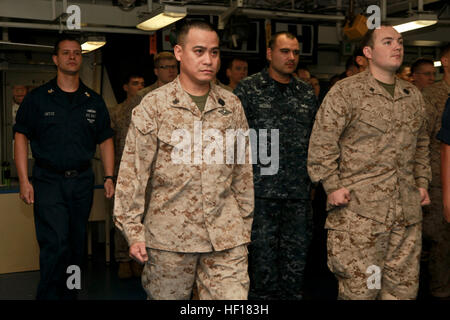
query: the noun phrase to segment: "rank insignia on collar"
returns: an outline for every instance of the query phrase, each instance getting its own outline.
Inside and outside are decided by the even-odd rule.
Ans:
[[[53,89],[49,89],[48,92],[50,94],[54,92],[54,90]]]
[[[225,116],[226,115],[230,114],[233,112],[226,110],[228,109],[223,109],[225,108],[218,110],[218,112]]]
[[[90,94],[87,92],[85,92],[85,95],[88,97],[90,97]]]

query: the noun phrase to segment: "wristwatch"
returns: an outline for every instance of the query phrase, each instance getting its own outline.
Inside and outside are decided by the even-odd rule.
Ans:
[[[115,181],[115,180],[113,176],[105,176],[103,180],[104,180],[105,183],[107,179],[111,179],[114,183]]]

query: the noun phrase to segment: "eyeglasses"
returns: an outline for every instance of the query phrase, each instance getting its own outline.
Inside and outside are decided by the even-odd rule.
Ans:
[[[164,70],[166,69],[173,70],[177,69],[177,65],[163,65],[159,66],[160,69],[164,69]]]

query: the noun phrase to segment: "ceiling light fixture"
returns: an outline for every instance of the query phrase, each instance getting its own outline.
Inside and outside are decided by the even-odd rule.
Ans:
[[[438,20],[436,14],[421,13],[417,13],[405,19],[396,20],[392,20],[392,23],[395,29],[400,33],[406,32],[417,29],[430,26],[436,24]]]
[[[164,5],[150,13],[150,17],[146,20],[137,25],[136,27],[142,30],[149,31],[155,31],[163,28],[177,21],[186,17],[187,13],[186,7],[174,6],[168,5]]]
[[[88,36],[83,42],[81,46],[82,48],[82,52],[83,54],[86,53],[93,51],[105,45],[106,44],[106,40],[105,37],[99,36]]]

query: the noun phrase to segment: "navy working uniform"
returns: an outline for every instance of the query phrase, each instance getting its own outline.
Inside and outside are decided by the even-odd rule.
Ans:
[[[41,276],[36,299],[57,299],[74,298],[75,294],[67,289],[66,282],[69,275],[66,272],[69,265],[81,266],[84,254],[87,223],[93,199],[94,176],[90,163],[98,144],[113,136],[108,111],[102,98],[96,93],[81,82],[77,91],[73,93],[64,92],[57,86],[56,78],[35,89],[26,96],[19,109],[16,118],[16,123],[13,128],[14,132],[22,133],[30,140],[31,148],[35,163],[32,174],[32,182],[34,190],[34,214],[37,239],[40,247],[40,268]]]
[[[234,91],[242,102],[250,128],[255,129],[261,142],[262,129],[267,129],[268,154],[273,146],[271,145],[276,133],[270,129],[279,129],[279,166],[278,171],[266,174],[261,170],[271,166],[261,159],[261,151],[259,146],[252,140],[252,150],[259,149],[258,161],[253,166],[254,175],[255,203],[254,219],[252,229],[252,241],[249,247],[249,264],[250,286],[249,299],[303,299],[303,278],[307,252],[312,236],[312,216],[310,196],[311,192],[311,182],[307,173],[306,162],[309,139],[317,109],[317,101],[311,86],[293,76],[288,84],[282,84],[272,79],[266,68],[260,72],[241,81]],[[272,166],[275,158],[278,154],[271,154]]]

